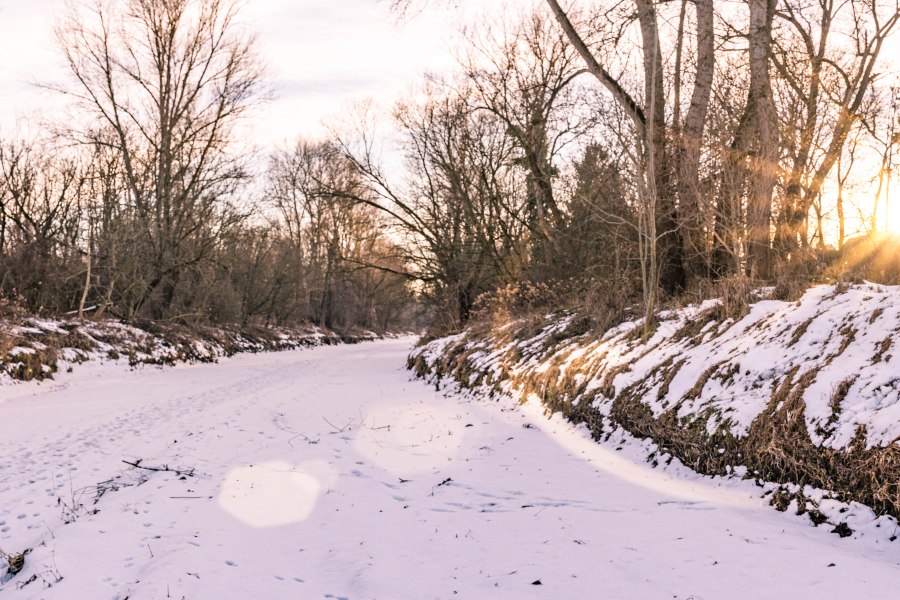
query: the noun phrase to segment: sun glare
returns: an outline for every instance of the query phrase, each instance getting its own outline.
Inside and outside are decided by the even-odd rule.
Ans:
[[[900,234],[900,205],[900,197],[894,197],[893,202],[889,202],[886,207],[885,216],[885,231],[892,234]]]

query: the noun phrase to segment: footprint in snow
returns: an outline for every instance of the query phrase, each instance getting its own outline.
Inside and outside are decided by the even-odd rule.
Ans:
[[[226,560],[225,563],[225,564],[229,566],[236,567],[237,565],[234,561],[230,560]]]

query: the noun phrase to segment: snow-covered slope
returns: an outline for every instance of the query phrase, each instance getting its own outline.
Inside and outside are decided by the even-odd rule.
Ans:
[[[0,319],[0,386],[12,380],[48,379],[60,370],[70,370],[74,365],[89,361],[125,362],[131,366],[142,364],[169,365],[184,362],[208,362],[237,353],[282,350],[336,343],[377,339],[378,335],[367,331],[358,331],[342,335],[311,325],[300,327],[205,327],[192,329],[169,323],[144,322],[142,327],[110,319],[96,321],[88,320],[20,317],[16,319]]]
[[[640,322],[628,322],[598,336],[591,332],[589,323],[572,316],[548,315],[539,325],[514,323],[487,333],[473,333],[436,341],[418,350],[411,359],[422,374],[435,372],[455,376],[467,385],[489,383],[500,390],[522,395],[535,394],[547,404],[591,425],[597,435],[618,425],[658,442],[663,453],[672,453],[703,472],[728,472],[731,468],[746,465],[765,479],[817,484],[868,502],[878,509],[896,513],[900,503],[900,324],[900,287],[863,284],[813,287],[797,302],[762,300],[751,305],[749,313],[736,320],[726,316],[717,301],[661,314],[658,328],[646,342],[640,339]]]
[[[870,284],[839,290],[832,286],[819,286],[808,291],[798,303],[762,301],[752,305],[749,315],[737,321],[718,322],[715,308],[687,310],[663,315],[667,318],[646,345],[625,341],[626,334],[609,336],[587,347],[586,353],[608,352],[608,368],[629,367],[611,381],[617,390],[646,382],[644,400],[656,416],[676,406],[678,417],[698,417],[708,412],[707,424],[710,431],[724,425],[733,435],[746,435],[754,419],[763,412],[780,382],[796,367],[795,381],[812,372],[814,378],[802,393],[808,433],[815,444],[839,449],[848,447],[862,427],[865,431],[865,446],[886,446],[900,439],[900,350],[893,345],[900,336],[900,288]],[[678,366],[666,371],[668,390],[660,395],[661,380],[653,375],[654,368],[670,359]],[[679,334],[686,326],[700,331],[689,338]]]

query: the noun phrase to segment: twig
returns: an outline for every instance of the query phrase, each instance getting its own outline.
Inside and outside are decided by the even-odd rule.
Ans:
[[[169,468],[167,464],[160,467],[145,466],[141,465],[142,459],[139,459],[133,462],[122,459],[122,462],[132,467],[156,472],[172,472],[180,476],[182,475],[191,477],[194,476],[194,468],[187,470]]]
[[[300,437],[309,444],[314,445],[319,443],[320,439],[313,440],[304,434],[303,433],[299,433],[291,429],[286,427],[281,423],[279,418],[283,418],[285,413],[276,413],[272,420],[276,427],[280,430],[295,435],[287,441],[290,447],[294,449],[293,441]]]
[[[313,440],[304,434],[298,433],[288,440],[289,447],[293,448],[293,441],[298,438],[301,438],[309,444],[313,445],[318,444],[320,440]]]
[[[327,418],[323,417],[324,421],[336,431],[332,432],[338,434],[342,433],[350,427],[351,427],[354,419],[350,419],[346,425],[341,428],[339,428],[328,420]]]

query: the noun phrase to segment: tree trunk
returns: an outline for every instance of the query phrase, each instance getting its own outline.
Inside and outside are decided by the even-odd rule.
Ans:
[[[676,294],[684,289],[685,277],[682,245],[675,199],[676,185],[676,173],[667,149],[668,134],[665,117],[665,94],[662,55],[658,29],[658,19],[653,0],[634,0],[642,36],[645,89],[645,105],[646,124],[644,132],[644,143],[649,182],[654,188],[648,192],[656,207],[656,227],[659,274],[659,286],[669,295]]]
[[[695,81],[690,104],[679,139],[678,193],[681,209],[681,219],[683,230],[685,274],[688,281],[708,277],[709,271],[705,230],[701,207],[702,200],[699,171],[702,142],[711,94],[715,61],[713,0],[695,0],[697,19],[697,64]]]
[[[777,113],[774,103],[769,72],[772,38],[772,23],[775,11],[775,0],[747,0],[749,8],[749,45],[750,85],[748,101],[754,113],[754,121],[756,132],[756,152],[750,162],[750,184],[748,190],[747,219],[747,273],[750,278],[766,280],[771,276],[770,251],[770,241],[772,197],[777,178],[779,154]]]
[[[716,216],[712,270],[715,278],[723,278],[741,272],[742,251],[741,253],[743,216],[743,202],[747,177],[747,157],[750,151],[755,124],[755,114],[748,98],[732,142],[724,157]]]
[[[84,285],[78,308],[78,317],[79,321],[83,321],[84,315],[85,304],[89,295],[91,287],[92,267],[92,251],[93,239],[92,226],[89,217],[88,219],[88,228],[89,232],[87,249],[86,254],[86,269]]]

